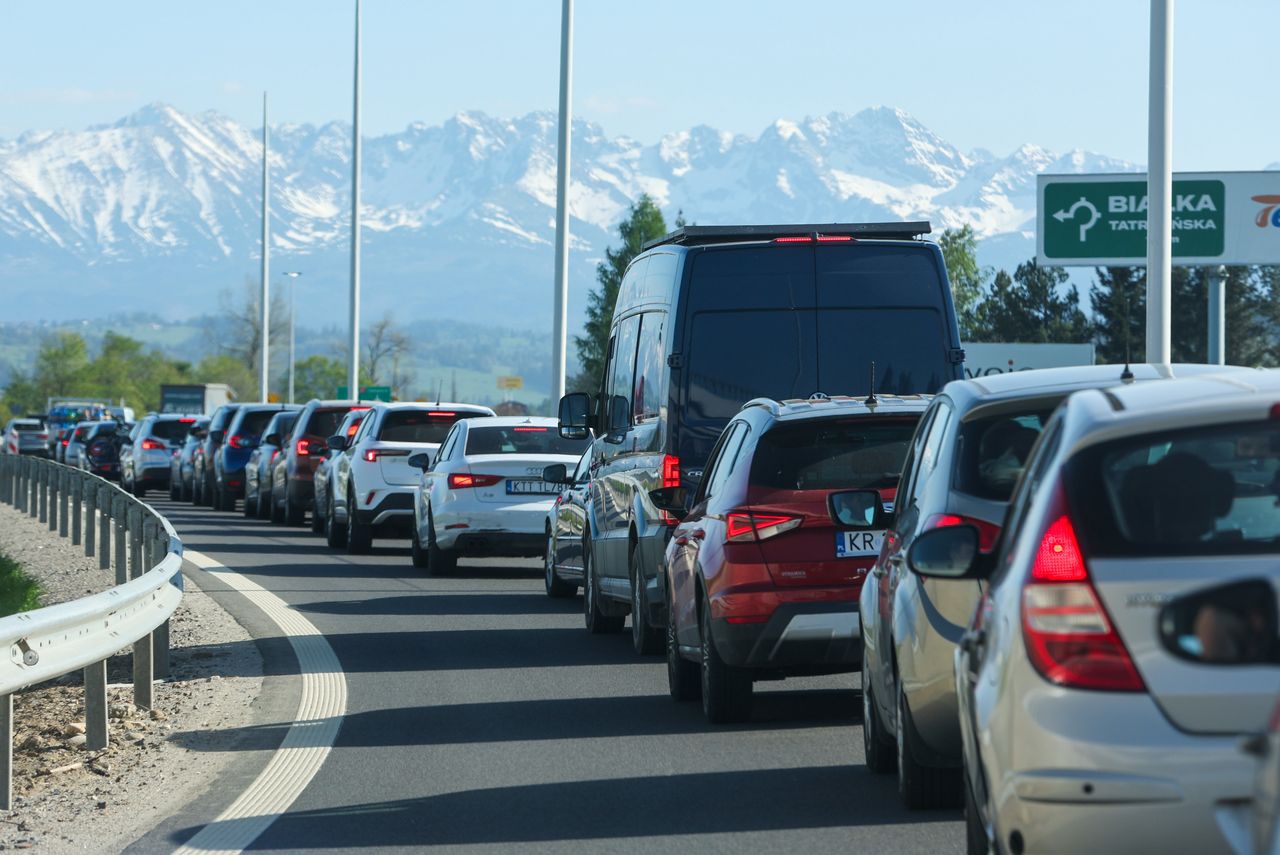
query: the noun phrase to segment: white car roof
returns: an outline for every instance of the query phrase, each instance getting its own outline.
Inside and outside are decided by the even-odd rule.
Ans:
[[[497,427],[526,425],[544,427],[555,427],[559,424],[558,419],[550,417],[534,416],[495,416],[476,423],[476,427]]]
[[[483,415],[487,414],[492,415],[494,411],[489,407],[482,405],[447,402],[402,401],[398,402],[378,402],[372,405],[373,409],[388,410],[409,410],[465,412]]]

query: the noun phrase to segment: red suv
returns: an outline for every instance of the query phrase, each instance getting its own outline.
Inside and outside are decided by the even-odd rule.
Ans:
[[[720,436],[687,512],[685,487],[668,487],[649,493],[655,506],[681,518],[666,549],[661,573],[669,608],[667,650],[670,691],[675,700],[691,700],[701,691],[704,712],[711,722],[741,721],[750,717],[753,681],[758,678],[850,672],[859,670],[861,651],[858,599],[862,584],[881,547],[885,511],[890,509],[912,434],[930,396],[881,396],[877,398],[824,397],[780,402],[759,398],[745,405]],[[870,490],[878,490],[883,508],[852,508]]]
[[[368,404],[349,401],[312,399],[300,411],[290,435],[283,443],[282,452],[272,470],[272,482],[270,492],[272,501],[271,518],[273,522],[296,526],[304,523],[306,512],[314,510],[314,474],[328,449],[327,439],[336,433],[346,414],[353,410],[369,410]]]

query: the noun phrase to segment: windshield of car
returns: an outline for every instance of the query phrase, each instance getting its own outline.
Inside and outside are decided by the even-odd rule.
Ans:
[[[378,440],[390,442],[425,443],[438,444],[442,442],[450,427],[464,415],[456,412],[424,410],[401,409],[387,412],[379,428]]]
[[[581,455],[590,440],[586,439],[577,440],[562,438],[554,427],[533,425],[471,427],[468,433],[465,450],[465,455],[510,454],[546,454]]]
[[[809,419],[798,422],[778,424],[761,436],[752,462],[750,481],[751,486],[788,490],[819,490],[868,488],[883,489],[895,487],[899,479],[908,447],[918,421],[918,415],[888,419]]]
[[[1101,539],[1147,554],[1273,550],[1280,541],[1280,423],[1267,421],[1175,431],[1112,443],[1095,455],[1095,462],[1079,473],[1079,479],[1101,481],[1110,520],[1097,527],[1112,535]]]
[[[194,420],[158,420],[153,423],[150,430],[150,435],[171,442],[183,441],[191,429]]]
[[[959,430],[957,471],[954,489],[981,498],[1007,502],[1022,472],[1031,450],[1054,408],[1038,400],[1034,409],[1007,411],[995,416],[971,419],[962,423]]]

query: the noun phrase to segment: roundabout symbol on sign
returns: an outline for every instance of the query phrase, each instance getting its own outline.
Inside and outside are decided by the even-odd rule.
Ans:
[[[1083,208],[1089,212],[1089,219],[1079,226],[1079,241],[1084,243],[1086,232],[1100,220],[1100,213],[1092,203],[1083,196],[1068,208],[1055,212],[1052,216],[1060,222],[1065,222],[1069,220],[1074,220],[1077,210]]]

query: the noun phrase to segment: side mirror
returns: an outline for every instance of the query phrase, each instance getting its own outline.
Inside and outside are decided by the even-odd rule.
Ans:
[[[907,563],[911,570],[925,577],[948,579],[984,579],[988,577],[993,563],[990,557],[980,554],[978,529],[971,525],[956,525],[931,530],[918,535],[908,550]]]
[[[687,502],[689,497],[688,488],[681,486],[673,486],[653,490],[648,493],[649,498],[657,509],[667,513],[679,520],[687,516],[688,510]]]
[[[331,450],[338,452],[344,451],[348,446],[348,439],[343,435],[339,434],[328,437],[326,441],[327,447]]]
[[[276,446],[280,446],[280,436],[276,433],[272,433],[265,436],[262,441],[263,444],[268,444]]]
[[[554,464],[544,467],[542,475],[542,480],[547,483],[554,484],[567,484],[570,480],[568,474],[566,464]]]
[[[574,440],[586,439],[589,435],[590,429],[590,414],[591,396],[585,393],[568,393],[560,399],[558,412],[559,420],[559,433],[562,438]]]
[[[1215,587],[1177,598],[1161,609],[1158,620],[1158,633],[1163,649],[1182,659],[1223,666],[1280,664],[1280,643],[1278,639],[1277,596],[1270,582],[1264,579],[1254,579]]]
[[[832,493],[828,500],[829,513],[836,527],[843,530],[862,530],[883,528],[887,527],[888,520],[880,494],[876,489],[861,489]]]
[[[621,443],[631,426],[631,414],[630,401],[624,396],[616,395],[609,398],[606,416],[607,429],[604,437],[606,441],[615,444]]]
[[[208,437],[216,444],[221,444],[225,436],[225,431],[221,430],[215,430],[208,433]]]
[[[432,456],[429,452],[418,452],[411,455],[407,458],[408,465],[419,470],[426,471],[430,468]]]

